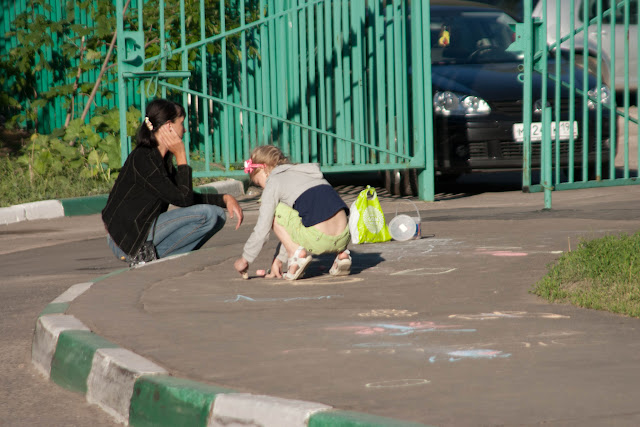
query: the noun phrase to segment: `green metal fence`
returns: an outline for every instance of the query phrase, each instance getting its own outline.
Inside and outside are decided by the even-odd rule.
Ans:
[[[640,49],[637,30],[639,15],[637,0],[575,0],[564,2],[542,0],[542,17],[532,18],[534,1],[524,0],[524,22],[517,27],[518,43],[525,53],[523,73],[524,97],[523,120],[524,139],[523,186],[531,191],[545,191],[545,208],[551,208],[551,191],[594,187],[639,184],[638,171],[630,169],[630,160],[638,165],[640,136],[630,134],[630,124],[637,126],[639,117],[630,113],[630,102],[640,103],[640,99],[631,100],[632,89],[636,90],[640,75],[637,65]],[[531,160],[536,151],[541,158],[541,175],[539,184],[531,184]],[[533,90],[532,83],[538,78],[543,79],[539,94]],[[555,34],[547,34],[549,19],[554,19]],[[601,34],[623,34],[609,37],[609,44],[603,45]],[[569,33],[561,33],[562,22],[570,22]],[[636,147],[635,159],[631,158],[630,146]],[[622,166],[616,169],[616,158]],[[548,38],[556,41],[547,44]],[[621,100],[621,105],[617,105],[617,98]]]
[[[279,145],[294,162],[319,162],[325,172],[418,170],[417,189],[422,200],[434,200],[433,108],[431,88],[430,3],[405,0],[169,0],[114,0],[117,36],[117,85],[108,82],[93,106],[119,107],[124,130],[127,106],[143,109],[149,99],[159,96],[172,98],[186,106],[190,160],[196,177],[241,176],[241,164],[254,146],[269,143]],[[525,51],[523,69],[523,189],[545,192],[545,206],[551,206],[551,191],[638,183],[638,135],[629,129],[637,129],[637,84],[640,78],[637,62],[640,51],[637,29],[639,19],[638,0],[524,0],[524,23],[518,24],[516,46]],[[17,15],[28,9],[52,22],[73,16],[73,23],[90,29],[94,22],[73,2],[27,2],[23,0],[3,0],[0,27],[6,34]],[[58,102],[39,111],[38,131],[45,133],[62,126],[68,107]],[[73,75],[45,70],[37,74],[37,92],[73,83]],[[54,61],[62,40],[52,33],[52,41],[39,52],[38,61]],[[14,37],[0,38],[0,52],[5,53],[21,43]],[[539,183],[532,180],[532,159],[543,158]],[[131,140],[122,135],[122,160],[131,151]],[[82,74],[81,84],[97,80],[94,71]],[[535,4],[543,4],[544,14],[533,19]],[[544,80],[539,93],[534,90],[536,80]],[[555,32],[547,32],[548,23],[555,23]],[[78,112],[84,107],[82,100],[74,106]],[[539,130],[539,140],[532,135],[531,128]]]
[[[89,103],[90,97],[79,93],[90,93],[101,72],[100,65],[107,56],[113,29],[108,22],[114,22],[115,3],[96,0],[81,2],[57,0],[28,1],[24,0],[0,0],[0,6],[3,11],[0,15],[0,54],[10,67],[16,62],[24,60],[32,61],[35,81],[16,85],[15,78],[10,71],[2,74],[11,76],[2,82],[0,89],[9,97],[20,103],[20,109],[2,102],[0,113],[8,119],[19,111],[36,110],[38,115],[30,123],[18,123],[45,135],[65,126],[69,120],[80,117],[87,108],[89,118],[99,108],[110,109],[118,106],[117,69],[107,66],[100,79],[99,89]],[[133,81],[126,86],[127,100],[132,103],[138,98],[131,96],[139,91]],[[67,88],[74,86],[80,88],[72,96]],[[89,67],[87,61],[99,65]],[[94,41],[89,47],[88,39]],[[105,34],[99,34],[100,30],[105,30]],[[16,89],[27,93],[16,93]]]
[[[154,12],[158,18],[146,14],[150,1],[117,2],[118,29],[118,64],[120,89],[131,80],[141,81],[143,89],[136,104],[143,109],[150,98],[157,96],[169,97],[182,103],[188,111],[188,135],[191,163],[196,177],[235,176],[243,174],[241,165],[255,146],[268,143],[277,145],[295,162],[319,162],[324,172],[356,172],[391,169],[418,169],[419,197],[433,201],[433,166],[429,127],[431,119],[430,63],[429,36],[429,6],[414,1],[410,12],[407,1],[292,0],[228,1],[212,2],[202,0],[193,4],[159,1]],[[123,135],[122,159],[129,153],[131,141]],[[124,124],[125,91],[119,90],[121,110]]]
[[[24,0],[3,0],[0,4],[3,10],[0,20],[0,53],[5,54],[22,44],[32,44],[31,38],[46,41],[35,55],[34,65],[39,70],[36,76],[34,91],[39,95],[35,98],[41,98],[44,93],[64,86],[90,84],[96,81],[100,70],[84,70],[76,75],[74,71],[78,69],[82,60],[81,55],[67,63],[62,61],[60,53],[65,43],[77,42],[78,53],[83,49],[80,35],[62,31],[47,31],[43,34],[31,33],[23,41],[14,35],[16,28],[14,22],[19,15],[28,13],[30,22],[38,20],[41,26],[48,29],[63,20],[71,20],[75,28],[93,29],[96,24],[84,7],[80,7],[76,2],[53,1],[37,2],[28,2]],[[37,130],[42,133],[47,133],[64,126],[69,117],[78,117],[84,109],[86,98],[77,97],[71,107],[62,97],[55,97],[53,102],[43,105],[37,112]],[[116,97],[112,95],[116,88],[115,75],[110,71],[104,78],[103,90],[97,92],[93,103],[90,107],[91,111],[98,107],[112,108],[116,106]],[[108,47],[104,46],[99,49],[101,56],[106,53]],[[4,82],[3,89],[10,86],[12,82]],[[5,115],[10,115],[11,111],[7,110],[0,112]],[[97,9],[98,1],[89,2]],[[28,107],[26,100],[23,108]],[[70,40],[77,36],[77,40]]]

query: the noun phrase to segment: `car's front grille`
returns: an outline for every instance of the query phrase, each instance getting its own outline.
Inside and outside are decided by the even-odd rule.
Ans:
[[[510,116],[519,117],[521,122],[523,111],[523,102],[524,101],[520,100],[510,101],[496,101],[491,103],[492,112],[506,115]],[[561,107],[560,114],[568,114],[569,110],[569,104],[568,100],[561,100]],[[576,103],[575,109],[576,115],[581,111],[581,107]],[[549,99],[548,102],[553,107],[554,103],[554,99]],[[555,114],[554,110],[551,114]]]
[[[501,141],[498,146],[499,151],[496,155],[496,158],[500,158],[506,160],[517,160],[522,159],[523,153],[523,144],[510,141]],[[475,142],[469,144],[469,159],[486,160],[491,158],[489,155],[489,148],[487,142]],[[563,158],[568,158],[570,149],[568,141],[561,141],[559,145],[560,155]],[[538,142],[534,142],[531,147],[532,153],[532,159],[539,159],[541,154],[541,144]],[[574,158],[580,158],[582,155],[582,141],[574,141],[574,149],[573,147]],[[553,157],[556,155],[556,143],[552,142]],[[593,140],[591,142],[591,150],[595,150],[595,144]]]
[[[500,145],[502,157],[506,159],[521,159],[523,154],[523,146],[521,143],[507,142],[502,142]],[[569,142],[564,141],[559,143],[559,149],[561,157],[567,157],[570,150],[569,149]],[[541,154],[541,143],[532,143],[531,150],[532,158],[539,158]],[[582,150],[582,144],[574,144],[574,156],[581,156]],[[554,142],[552,146],[553,155],[556,155],[556,146]]]
[[[488,148],[486,143],[482,142],[469,143],[469,152],[470,158],[475,159],[484,159],[488,158]]]
[[[523,108],[523,104],[521,100],[513,101],[492,102],[491,105],[492,112],[496,113],[505,114],[511,116],[522,116]]]

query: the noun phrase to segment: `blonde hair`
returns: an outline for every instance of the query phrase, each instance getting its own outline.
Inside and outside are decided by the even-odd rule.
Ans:
[[[264,164],[266,174],[270,173],[272,169],[279,165],[288,164],[289,160],[278,147],[271,145],[265,145],[263,146],[259,146],[253,149],[250,157],[252,162],[255,164]],[[260,169],[255,169],[249,173],[251,180]]]

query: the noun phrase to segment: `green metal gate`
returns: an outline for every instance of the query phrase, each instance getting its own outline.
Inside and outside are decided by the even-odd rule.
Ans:
[[[128,1],[118,0],[118,63],[121,122],[124,127],[127,102],[125,86],[131,80],[140,81],[138,107],[143,109],[150,98],[160,96],[170,98],[184,105],[188,113],[186,141],[190,152],[190,163],[196,177],[231,177],[243,174],[241,165],[255,146],[269,143],[279,146],[293,162],[319,162],[324,172],[352,172],[404,169],[418,169],[418,196],[424,200],[434,200],[431,85],[429,48],[429,10],[427,4],[402,0],[272,0]],[[131,140],[122,135],[122,159],[131,151]]]
[[[640,153],[637,149],[640,137],[630,131],[630,125],[637,129],[638,121],[637,109],[634,117],[631,113],[630,103],[640,104],[637,94],[637,83],[640,79],[637,60],[640,55],[637,28],[639,13],[637,0],[579,0],[563,1],[539,0],[539,6],[534,10],[534,0],[524,0],[524,24],[518,24],[516,46],[524,50],[523,84],[524,88],[523,128],[524,132],[523,186],[531,191],[545,191],[545,208],[551,208],[551,191],[559,190],[639,184],[638,171],[630,168],[630,160],[638,164]],[[532,185],[531,174],[532,153],[539,153],[541,160],[540,182]],[[540,92],[533,91],[532,83],[539,76],[542,80]],[[616,35],[608,37],[609,42],[604,44],[602,35]],[[547,28],[555,28],[555,33],[548,33]],[[636,99],[630,99],[635,91]],[[622,105],[617,105],[617,97]]]

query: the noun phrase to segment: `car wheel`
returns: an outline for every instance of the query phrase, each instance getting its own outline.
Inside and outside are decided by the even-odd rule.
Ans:
[[[400,195],[401,183],[402,177],[399,170],[385,170],[383,174],[383,182],[385,190],[391,195]]]
[[[462,177],[462,173],[450,172],[446,172],[448,173],[442,173],[439,175],[437,175],[437,179],[439,182],[446,183],[454,183],[461,175]]]
[[[402,170],[387,170],[383,172],[383,181],[385,190],[392,196],[417,196],[417,171],[414,169],[404,169]]]
[[[407,171],[409,176],[408,178],[409,184],[409,193],[408,195],[417,197],[418,195],[418,171],[415,169],[411,169]]]

